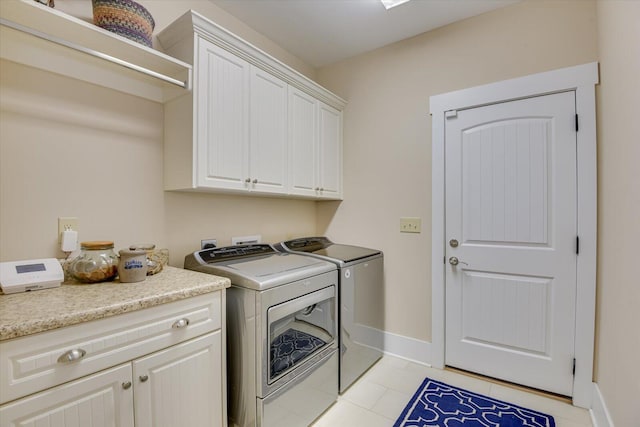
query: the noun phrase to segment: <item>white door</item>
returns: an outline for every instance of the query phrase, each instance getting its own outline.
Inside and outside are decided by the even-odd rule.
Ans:
[[[197,145],[197,186],[228,189],[248,189],[248,136],[250,64],[227,51],[203,39],[198,38],[198,52],[194,90],[195,106],[197,113],[196,137]]]
[[[289,102],[288,106],[289,124],[289,153],[290,193],[305,196],[317,196],[317,190],[317,115],[318,101],[311,96],[289,85]]]
[[[214,332],[158,352],[133,362],[133,371],[135,398],[135,427],[173,427],[178,426],[201,427],[223,427],[227,408],[223,408],[224,396],[222,373],[222,341],[221,330]]]
[[[455,367],[568,396],[572,395],[575,321],[577,221],[575,92],[565,92],[447,113],[445,133],[446,205],[446,307],[445,364]]]
[[[320,189],[319,196],[326,198],[342,198],[342,112],[321,102],[319,106],[318,129],[319,127],[318,148],[319,166],[318,181]]]
[[[133,406],[133,390],[131,386],[131,365],[127,363],[80,379],[15,401],[2,406],[0,410],[0,427],[27,427],[38,426],[59,427],[82,426],[123,427],[134,427]]]
[[[287,165],[287,109],[288,87],[287,83],[272,75],[252,66],[251,71],[250,100],[250,166],[249,170],[250,186],[251,190],[267,191],[271,193],[286,193]]]

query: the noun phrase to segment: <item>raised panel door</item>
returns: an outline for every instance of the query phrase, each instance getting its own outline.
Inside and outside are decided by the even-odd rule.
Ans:
[[[250,101],[250,113],[249,176],[251,190],[264,191],[272,193],[286,193],[287,167],[287,101],[288,85],[278,78],[257,68],[252,65],[251,70]]]
[[[577,211],[575,97],[573,91],[468,109],[449,115],[446,125],[446,230],[447,252],[446,293],[446,364],[525,385],[565,395],[572,395],[575,321]]]
[[[196,146],[194,162],[198,165],[195,172],[198,186],[222,189],[241,189],[248,188],[246,181],[248,177],[248,143],[249,93],[250,64],[227,51],[203,39],[198,38],[197,63],[194,72],[194,104],[196,112]]]
[[[173,427],[178,426],[201,427],[221,427],[226,425],[226,409],[224,405],[224,390],[222,354],[222,331],[217,331],[158,352],[133,362],[133,371],[135,395],[135,427]]]
[[[342,113],[334,108],[320,102],[319,110],[318,143],[318,154],[319,160],[318,181],[320,189],[318,195],[323,198],[342,199]]]
[[[133,404],[133,389],[131,385],[131,364],[127,363],[39,393],[18,400],[0,407],[0,426],[5,427],[82,427],[86,426],[99,427],[134,427]]]
[[[289,91],[289,127],[289,167],[290,179],[289,192],[296,195],[316,197],[319,185],[317,178],[318,165],[317,142],[318,101],[311,96],[290,86]]]

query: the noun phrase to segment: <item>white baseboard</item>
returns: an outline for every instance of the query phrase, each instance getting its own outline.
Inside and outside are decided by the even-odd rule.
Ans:
[[[357,341],[369,346],[376,348],[382,343],[384,353],[423,364],[430,365],[431,361],[431,344],[432,343],[392,333],[369,327],[358,325],[357,330],[353,334]]]
[[[594,427],[614,427],[614,424],[612,420],[603,397],[596,382],[593,385],[593,398],[592,407],[590,411],[592,422]]]

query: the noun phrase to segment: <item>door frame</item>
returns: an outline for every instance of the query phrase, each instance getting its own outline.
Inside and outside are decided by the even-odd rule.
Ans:
[[[432,117],[432,332],[431,363],[434,368],[445,368],[445,219],[445,115],[447,111],[467,109],[490,104],[567,91],[575,91],[579,130],[577,134],[577,218],[579,242],[579,253],[577,260],[575,351],[576,364],[572,399],[575,406],[591,409],[594,386],[592,379],[594,359],[596,284],[597,180],[595,85],[599,83],[598,62],[585,64],[531,75],[442,94],[430,96],[430,113]]]

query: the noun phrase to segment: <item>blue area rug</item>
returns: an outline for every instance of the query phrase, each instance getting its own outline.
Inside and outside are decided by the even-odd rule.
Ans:
[[[555,422],[552,416],[511,404],[426,378],[405,408],[393,427],[548,427],[555,427]]]

